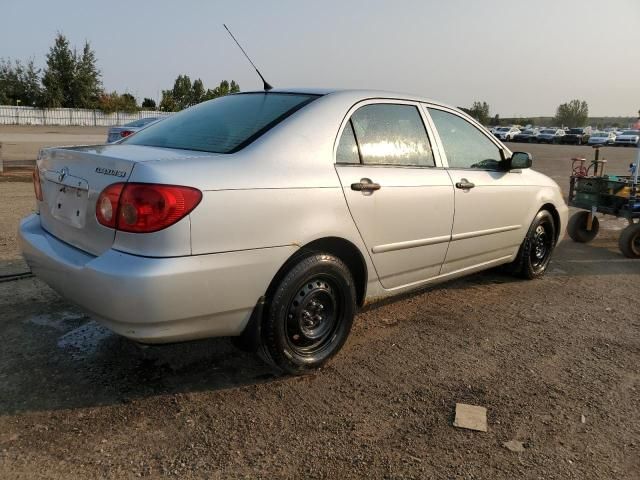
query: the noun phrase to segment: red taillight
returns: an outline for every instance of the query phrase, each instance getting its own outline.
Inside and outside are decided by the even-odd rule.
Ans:
[[[123,138],[124,138],[134,133],[134,131],[126,130],[120,132],[120,137]]]
[[[125,185],[123,182],[110,185],[104,189],[97,200],[96,209],[96,217],[101,224],[111,228],[116,228],[117,224],[117,218],[119,202],[122,191]]]
[[[43,196],[41,183],[38,166],[36,166],[33,171],[32,175],[35,195],[37,200],[39,201],[43,201]]]
[[[138,183],[117,183],[109,186],[100,194],[96,206],[96,216],[100,224],[122,231],[136,233],[148,233],[163,229],[179,221],[192,211],[199,204],[203,194],[195,188],[181,186]]]

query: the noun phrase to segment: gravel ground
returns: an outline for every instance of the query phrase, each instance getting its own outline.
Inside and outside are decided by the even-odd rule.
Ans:
[[[35,278],[0,284],[0,468],[0,478],[269,478],[305,478],[564,479],[637,479],[640,468],[640,318],[637,307],[640,263],[623,258],[617,249],[617,236],[624,223],[607,219],[593,244],[581,245],[566,241],[559,245],[547,276],[537,281],[520,281],[492,270],[369,308],[358,315],[350,338],[342,352],[323,370],[305,378],[278,377],[254,356],[234,350],[227,338],[143,349],[106,331]],[[0,266],[16,260],[14,232],[17,220],[32,208],[30,183],[0,183]],[[532,146],[537,168],[566,184],[569,166],[563,159],[580,153],[592,157],[587,147]],[[489,432],[471,432],[451,426],[457,401],[487,407]],[[611,171],[622,173],[636,149],[607,149]],[[515,439],[524,443],[524,452],[511,452],[502,443]]]

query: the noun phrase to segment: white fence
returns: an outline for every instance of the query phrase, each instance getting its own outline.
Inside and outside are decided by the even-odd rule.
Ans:
[[[99,110],[62,108],[50,109],[41,109],[33,107],[15,106],[0,106],[0,125],[56,125],[79,126],[109,126],[120,125],[143,118],[152,117],[158,117],[171,115],[167,112],[151,111],[141,111],[134,113],[117,112],[106,114]]]

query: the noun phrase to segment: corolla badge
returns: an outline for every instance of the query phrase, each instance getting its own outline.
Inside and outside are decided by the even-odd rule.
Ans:
[[[63,181],[63,179],[69,174],[69,170],[68,167],[63,167],[60,171],[58,175],[58,181]]]
[[[114,169],[98,167],[95,170],[96,173],[124,178],[127,174],[127,172]]]

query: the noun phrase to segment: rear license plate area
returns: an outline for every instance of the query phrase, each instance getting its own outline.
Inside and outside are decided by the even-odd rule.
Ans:
[[[82,189],[65,186],[61,186],[57,185],[55,197],[50,205],[52,216],[59,220],[63,221],[77,228],[83,228],[85,224],[87,199],[88,195],[87,191]]]
[[[85,227],[88,199],[88,183],[83,179],[67,175],[63,181],[53,181],[50,176],[46,176],[48,185],[45,189],[45,200],[49,208],[51,216],[64,223],[76,228],[81,229]]]

